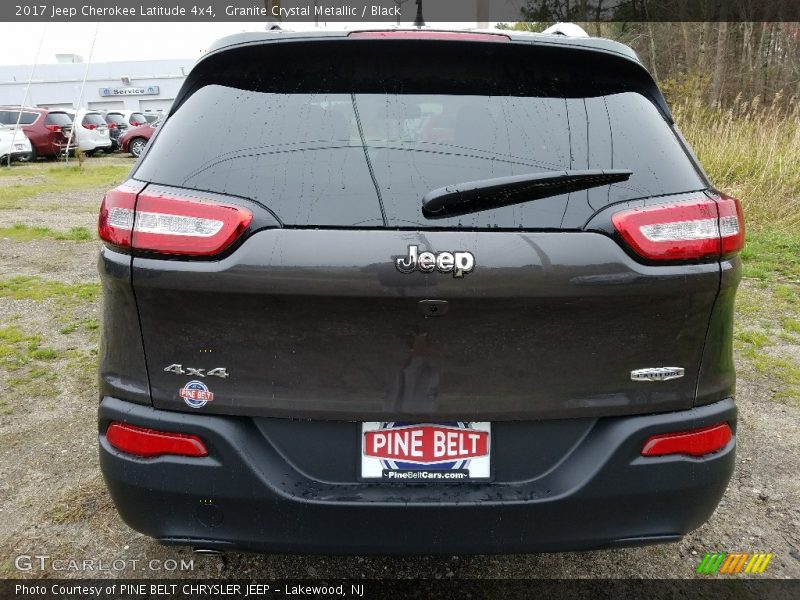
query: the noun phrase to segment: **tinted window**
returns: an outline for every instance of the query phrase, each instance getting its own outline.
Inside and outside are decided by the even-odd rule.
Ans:
[[[135,126],[137,125],[141,125],[146,123],[146,119],[143,114],[139,113],[132,113],[129,119],[130,123]]]
[[[87,113],[82,120],[82,124],[86,125],[91,124],[97,126],[105,126],[106,122],[104,118],[98,113]]]
[[[579,87],[557,85],[560,73],[535,73],[535,81],[525,81],[526,70],[512,74],[498,84],[495,74],[464,58],[471,68],[458,73],[458,80],[447,79],[453,71],[437,67],[430,57],[403,75],[410,82],[399,91],[384,89],[398,86],[397,77],[383,79],[378,63],[371,84],[355,77],[349,94],[346,77],[337,78],[332,90],[307,91],[309,84],[269,78],[246,70],[237,77],[227,72],[225,84],[201,81],[164,125],[135,177],[158,183],[254,198],[271,209],[288,225],[381,225],[381,206],[391,227],[539,228],[580,227],[595,210],[610,202],[703,189],[705,184],[693,167],[668,124],[653,103],[630,85],[589,86],[583,94]],[[447,219],[428,221],[420,213],[421,198],[430,190],[457,183],[505,176],[589,168],[626,168],[634,172],[627,182]]]
[[[124,124],[125,122],[123,115],[116,113],[107,113],[105,118],[107,123]]]
[[[62,112],[52,112],[47,115],[45,122],[46,124],[62,126],[62,127],[72,125],[72,120],[70,116],[66,113]]]
[[[34,123],[39,116],[39,113],[31,112],[22,112],[21,118],[19,111],[10,111],[6,110],[4,111],[0,111],[0,123],[8,125],[16,125],[18,117],[20,125],[29,125]]]

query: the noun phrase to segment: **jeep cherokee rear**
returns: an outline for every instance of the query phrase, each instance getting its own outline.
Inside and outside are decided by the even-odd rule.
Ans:
[[[509,552],[591,548],[675,540],[704,522],[713,512],[733,471],[736,416],[731,342],[733,305],[744,233],[738,202],[715,191],[675,126],[660,91],[629,48],[603,39],[396,31],[392,32],[243,34],[222,41],[198,62],[129,179],[104,197],[99,226],[104,245],[99,262],[105,300],[100,376],[99,438],[102,470],[121,517],[134,528],[164,542],[220,549],[314,552]]]

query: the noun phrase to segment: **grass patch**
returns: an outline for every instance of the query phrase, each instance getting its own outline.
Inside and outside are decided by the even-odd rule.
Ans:
[[[55,231],[45,227],[32,227],[22,224],[16,224],[11,227],[0,228],[0,238],[5,238],[20,242],[24,242],[45,239],[49,239],[63,241],[74,241],[79,242],[86,241],[90,241],[94,239],[92,233],[87,229],[83,227],[74,227],[66,231]]]
[[[10,415],[13,411],[12,398],[18,395],[39,398],[48,398],[56,396],[58,392],[53,384],[57,376],[47,364],[59,358],[58,352],[54,349],[42,346],[42,340],[40,336],[27,333],[15,326],[0,328],[0,365],[6,374],[5,382],[10,389],[0,396],[0,413]]]
[[[74,487],[67,490],[47,514],[48,519],[53,523],[61,525],[94,520],[99,512],[112,510],[113,504],[101,477],[98,476],[90,480],[82,482]]]
[[[793,99],[787,107],[783,101],[765,105],[757,98],[749,103],[738,100],[728,109],[710,108],[696,101],[687,100],[672,107],[675,120],[690,143],[711,179],[718,188],[740,199],[748,226],[755,230],[766,228],[796,235],[800,233],[800,169],[797,164],[800,153],[800,103]]]
[[[0,280],[0,297],[7,297],[19,300],[28,299],[38,301],[57,299],[64,306],[68,306],[88,302],[92,302],[98,297],[101,288],[99,283],[84,283],[70,284],[58,281],[46,280],[36,276],[16,276],[11,278]]]
[[[0,209],[12,209],[21,208],[21,201],[46,193],[61,192],[100,187],[112,187],[125,178],[130,171],[130,166],[110,165],[101,165],[81,168],[77,165],[54,165],[46,168],[31,170],[42,179],[33,183],[24,183],[0,186]],[[11,173],[0,175],[0,177],[11,177]],[[24,174],[16,171],[13,175],[18,176]]]
[[[778,279],[800,283],[800,233],[785,232],[767,228],[758,231],[748,232],[745,249],[741,253],[744,271],[744,277],[768,281]],[[780,292],[789,298],[799,298],[800,290],[784,287]]]

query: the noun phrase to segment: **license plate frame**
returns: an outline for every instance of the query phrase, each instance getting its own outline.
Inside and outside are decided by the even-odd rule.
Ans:
[[[491,482],[494,478],[493,428],[491,422],[447,422],[421,421],[417,422],[363,422],[358,424],[358,435],[359,459],[357,467],[357,479],[363,482],[390,484],[420,484],[439,483],[462,484]],[[389,446],[397,446],[405,451],[415,441],[422,441],[423,457],[402,459],[392,455],[375,456],[375,446],[381,446],[380,436],[385,438]],[[442,456],[433,456],[432,449],[442,450],[442,443],[449,444],[449,450],[465,450],[469,455],[454,458],[452,452]],[[485,453],[481,452],[485,442]]]

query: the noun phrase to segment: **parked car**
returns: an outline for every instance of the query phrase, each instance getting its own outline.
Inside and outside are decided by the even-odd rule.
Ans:
[[[15,128],[17,127],[0,124],[0,166],[4,166],[9,164],[9,158],[13,161],[27,161],[31,159],[32,148],[29,140],[22,129]]]
[[[111,115],[113,119],[117,122],[116,119],[121,118],[128,127],[135,127],[146,124],[148,122],[144,115],[140,111],[124,110],[114,110],[106,112],[106,116]]]
[[[118,140],[120,147],[123,152],[128,152],[137,158],[140,156],[159,124],[158,122],[142,125],[129,129],[122,134]]]
[[[112,151],[120,149],[119,138],[128,130],[129,126],[123,115],[117,112],[105,112],[103,115],[109,130],[109,132],[112,144]]]
[[[73,138],[76,140],[81,151],[90,154],[94,154],[99,150],[106,152],[112,152],[113,146],[108,125],[105,118],[99,111],[83,109],[81,109],[76,112],[70,112],[73,118]]]
[[[390,30],[361,32],[245,33],[218,41],[195,65],[169,114],[125,183],[106,193],[99,214],[100,271],[104,295],[99,417],[100,464],[113,502],[129,526],[161,541],[205,549],[329,553],[444,553],[557,551],[673,542],[710,518],[734,470],[737,421],[732,343],[734,297],[741,274],[744,223],[739,202],[714,188],[676,126],[656,83],[631,48],[609,40],[538,34]]]
[[[75,149],[76,143],[69,144],[68,140],[72,126],[72,119],[68,113],[62,110],[52,110],[47,108],[31,107],[26,107],[0,106],[0,124],[9,125],[16,125],[18,120],[30,142],[32,147],[31,159],[35,160],[37,156],[50,157],[56,157]]]

